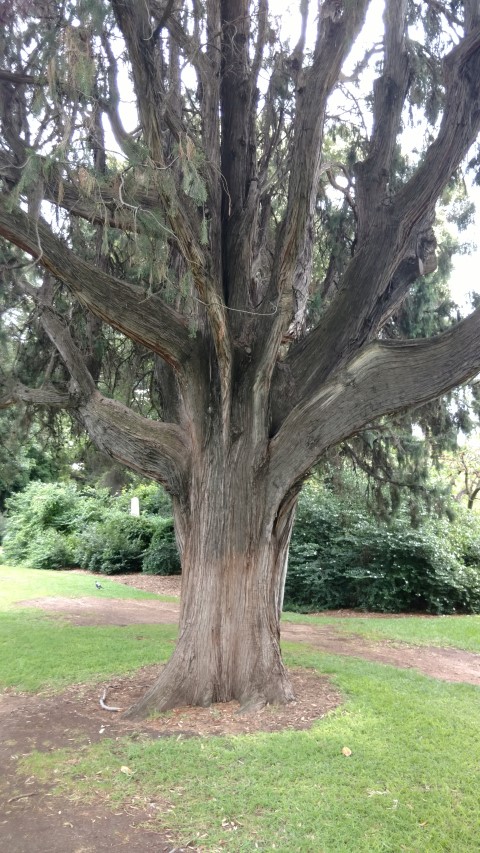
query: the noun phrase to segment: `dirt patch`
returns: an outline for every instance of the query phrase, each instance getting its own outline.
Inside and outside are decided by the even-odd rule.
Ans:
[[[307,643],[319,650],[334,654],[347,655],[408,669],[414,669],[432,677],[451,682],[461,682],[480,685],[480,655],[456,649],[413,645],[391,641],[373,642],[353,634],[346,634],[330,625],[320,627],[310,624],[290,624],[282,624],[282,639]],[[168,603],[151,600],[104,599],[99,592],[98,597],[85,597],[77,599],[49,597],[18,602],[19,606],[37,607],[47,612],[62,615],[78,625],[116,625],[177,623],[180,605],[173,602]]]
[[[426,646],[418,646],[385,640],[381,642],[373,642],[353,634],[345,634],[336,630],[334,625],[318,627],[304,624],[290,624],[282,627],[282,638],[297,642],[305,642],[317,649],[328,653],[351,656],[407,669],[415,669],[424,674],[437,679],[452,682],[462,682],[480,686],[480,655],[452,648],[445,648]]]
[[[108,851],[171,853],[203,848],[190,846],[178,847],[169,832],[158,833],[152,825],[167,807],[161,797],[146,800],[137,797],[113,813],[105,806],[100,794],[96,805],[84,806],[72,798],[55,796],[52,791],[55,780],[49,785],[40,785],[34,777],[24,778],[15,771],[18,758],[35,750],[48,751],[66,747],[81,749],[105,737],[112,738],[131,735],[137,737],[173,737],[177,740],[194,737],[309,728],[314,722],[340,704],[342,698],[326,678],[307,670],[295,670],[291,675],[294,688],[300,699],[286,707],[269,707],[246,716],[237,715],[238,703],[219,704],[212,708],[181,708],[137,724],[122,719],[121,715],[102,710],[98,701],[105,685],[76,685],[55,696],[31,697],[5,694],[0,697],[0,723],[2,734],[0,746],[0,764],[2,771],[0,786],[0,847],[12,853],[101,853]],[[158,673],[159,667],[145,667],[132,677],[116,677],[109,681],[107,702],[126,708],[142,695]]]
[[[90,688],[76,686],[55,697],[0,695],[0,726],[2,735],[0,743],[0,848],[11,853],[105,853],[109,851],[124,851],[130,853],[163,853],[193,849],[189,846],[177,847],[169,834],[147,829],[158,813],[156,804],[135,800],[113,812],[101,801],[88,806],[77,803],[73,797],[57,797],[53,793],[55,778],[48,784],[41,784],[32,776],[27,778],[17,772],[17,760],[35,749],[49,751],[64,747],[80,749],[104,737],[127,733],[98,707],[98,699]]]
[[[74,599],[63,597],[47,597],[16,602],[18,607],[34,607],[50,613],[64,616],[74,624],[87,626],[106,625],[124,626],[134,624],[173,624],[178,621],[179,607],[177,603],[152,600],[113,599],[100,597],[100,592],[98,597],[88,596]]]

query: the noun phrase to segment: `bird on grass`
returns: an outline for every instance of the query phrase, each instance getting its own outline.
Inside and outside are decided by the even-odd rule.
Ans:
[[[102,585],[97,581],[95,581],[95,585],[97,589],[103,589]]]

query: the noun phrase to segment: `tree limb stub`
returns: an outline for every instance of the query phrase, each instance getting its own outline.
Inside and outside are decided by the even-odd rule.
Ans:
[[[77,407],[78,402],[75,396],[67,392],[63,392],[52,386],[45,385],[40,388],[31,388],[14,379],[5,381],[0,384],[0,409],[6,409],[20,402],[28,405],[41,406],[60,410],[64,410]]]

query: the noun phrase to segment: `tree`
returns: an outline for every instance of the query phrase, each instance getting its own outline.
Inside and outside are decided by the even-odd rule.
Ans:
[[[299,38],[294,47],[281,40],[265,0],[128,0],[28,3],[2,4],[2,119],[0,231],[9,320],[16,302],[30,307],[29,329],[16,343],[25,356],[2,381],[2,406],[24,403],[69,411],[104,453],[165,485],[171,496],[183,571],[180,633],[172,658],[148,693],[129,713],[135,716],[185,703],[203,705],[237,698],[244,709],[294,698],[279,649],[279,623],[290,536],[300,484],[328,449],[383,415],[432,400],[480,370],[480,310],[433,338],[390,339],[387,324],[418,279],[435,269],[434,207],[469,153],[480,129],[480,3],[386,1],[382,44],[370,46],[349,74],[346,62],[362,29],[370,2],[326,0],[310,10],[308,0],[299,0]],[[425,146],[421,152],[401,155],[402,127],[425,113]],[[123,104],[134,92],[136,126],[129,132]],[[370,96],[362,95],[375,57],[377,78]],[[108,127],[116,139],[116,152],[110,151]],[[132,362],[142,380],[132,382]]]
[[[441,464],[439,476],[445,478],[456,501],[461,502],[465,501],[468,509],[472,510],[480,492],[480,454],[478,446],[474,440],[454,452],[444,454],[440,459]]]

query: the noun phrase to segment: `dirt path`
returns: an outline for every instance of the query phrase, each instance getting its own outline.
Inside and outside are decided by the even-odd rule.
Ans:
[[[317,649],[328,653],[352,656],[409,669],[416,669],[426,675],[449,682],[464,682],[480,686],[480,655],[456,649],[425,646],[417,646],[391,641],[373,642],[356,635],[337,630],[334,625],[317,626],[310,624],[290,624],[282,624],[282,639],[307,643]],[[64,616],[77,625],[113,625],[177,623],[180,606],[176,603],[151,600],[132,600],[104,598],[99,596],[76,598],[48,597],[18,602],[19,606],[37,607],[47,612]]]
[[[169,834],[155,831],[154,824],[159,812],[165,812],[167,803],[135,800],[113,812],[99,799],[91,806],[53,795],[54,777],[51,784],[40,785],[34,777],[28,778],[17,772],[17,759],[35,749],[53,750],[78,744],[79,748],[107,737],[117,737],[135,733],[148,737],[190,737],[307,727],[341,702],[342,698],[327,680],[311,672],[294,670],[292,676],[299,701],[285,709],[265,709],[261,714],[238,717],[233,702],[210,709],[180,709],[172,714],[137,726],[101,709],[99,705],[100,685],[73,685],[61,694],[32,696],[5,693],[0,695],[0,849],[15,853],[103,853],[107,851],[174,853],[200,848],[186,840],[181,848]],[[459,650],[412,646],[391,642],[373,643],[354,635],[346,635],[331,625],[319,627],[309,624],[284,624],[282,628],[282,639],[305,643],[328,653],[350,655],[406,668],[413,668],[436,678],[480,685],[480,656]],[[54,615],[61,615],[77,625],[119,625],[178,622],[179,603],[105,598],[99,593],[78,599],[46,598],[18,602],[19,606],[34,606]],[[141,695],[152,681],[158,668],[148,666],[131,677],[116,677],[110,681],[108,702],[126,708]],[[171,595],[179,595],[180,578],[124,576],[102,581],[104,587],[118,581],[150,591]]]

